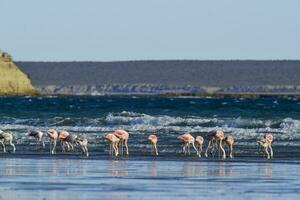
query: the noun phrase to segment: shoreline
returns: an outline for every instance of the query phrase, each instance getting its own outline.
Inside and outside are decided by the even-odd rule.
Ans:
[[[144,156],[125,157],[127,156],[119,157],[114,157],[102,155],[86,157],[82,156],[74,155],[69,156],[67,155],[61,155],[57,156],[45,155],[36,156],[30,155],[20,155],[16,156],[1,156],[1,159],[24,159],[29,160],[27,159],[38,160],[59,160],[57,161],[66,160],[70,160],[86,162],[93,161],[97,161],[130,162],[134,162],[138,161],[142,162],[146,161],[165,162],[182,162],[205,163],[260,163],[265,164],[263,163],[282,164],[291,164],[300,165],[300,156],[296,157],[277,157],[272,159],[268,159],[261,157],[254,157],[248,156],[235,158],[231,159],[227,159],[223,160],[224,159],[210,158],[187,157],[181,156],[158,156],[158,157],[142,155]]]
[[[59,153],[55,155],[48,154],[44,152],[38,153],[18,152],[14,154],[12,153],[2,153],[1,151],[0,155],[1,159],[6,158],[13,159],[17,158],[24,159],[54,159],[61,160],[65,159],[78,160],[111,160],[122,161],[141,160],[170,161],[184,161],[207,162],[259,162],[274,163],[286,161],[299,161],[297,164],[300,164],[300,154],[295,152],[296,153],[276,153],[274,159],[268,159],[261,154],[260,155],[254,154],[253,155],[237,154],[232,158],[226,157],[226,159],[218,158],[218,156],[213,157],[209,156],[207,159],[204,155],[204,153],[200,159],[197,155],[185,156],[179,153],[161,153],[157,157],[150,154],[142,154],[132,153],[128,156],[124,155],[118,156],[117,157],[108,155],[108,153],[98,152],[90,152],[89,158],[78,152]]]
[[[219,92],[217,93],[160,93],[156,94],[136,93],[112,93],[97,95],[75,94],[44,94],[40,93],[38,94],[21,94],[19,95],[14,93],[10,95],[11,94],[4,95],[0,95],[0,97],[29,97],[27,96],[34,97],[45,97],[49,96],[66,97],[131,97],[129,96],[135,97],[133,96],[140,97],[192,97],[213,98],[260,98],[267,97],[286,98],[293,97],[300,98],[300,93],[233,93],[223,92]]]

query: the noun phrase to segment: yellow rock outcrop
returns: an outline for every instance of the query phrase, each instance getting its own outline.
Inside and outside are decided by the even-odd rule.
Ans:
[[[14,63],[10,55],[6,53],[0,51],[0,95],[34,95],[38,94],[38,92],[35,87],[31,84],[31,82],[28,76],[19,69]]]

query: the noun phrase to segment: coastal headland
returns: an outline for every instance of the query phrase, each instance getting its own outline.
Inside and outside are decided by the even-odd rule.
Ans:
[[[30,80],[28,76],[16,66],[12,59],[12,58],[9,54],[0,51],[0,95],[37,95],[38,93],[37,89],[32,85]]]
[[[187,60],[143,61],[96,62],[13,62],[12,58],[8,53],[0,52],[0,95],[6,95],[10,96],[19,95],[148,95],[171,96],[241,96],[246,97],[269,96],[300,96],[300,61],[296,60],[268,60],[264,61],[244,60],[229,60],[209,61]]]

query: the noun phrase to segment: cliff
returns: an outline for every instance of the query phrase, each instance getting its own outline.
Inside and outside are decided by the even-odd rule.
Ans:
[[[0,52],[0,95],[10,95],[8,96],[17,95],[33,95],[38,94],[38,92],[35,87],[34,88],[28,76],[19,69],[14,63],[10,55],[6,53]]]

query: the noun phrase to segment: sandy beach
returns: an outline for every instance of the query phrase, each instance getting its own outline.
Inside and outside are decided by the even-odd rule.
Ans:
[[[261,159],[252,161],[238,160],[232,162],[208,161],[176,158],[170,159],[162,158],[154,159],[150,157],[140,157],[128,159],[110,159],[106,158],[90,159],[65,159],[48,157],[40,158],[29,157],[25,158],[8,157],[0,159],[0,199],[30,199],[34,200],[43,199],[133,199],[202,199],[206,198],[213,199],[240,199],[240,193],[247,199],[299,199],[299,180],[300,160],[276,160],[269,162]]]

